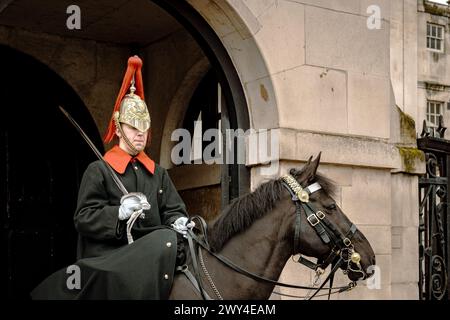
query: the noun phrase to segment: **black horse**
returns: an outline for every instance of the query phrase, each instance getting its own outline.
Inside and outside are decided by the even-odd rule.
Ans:
[[[302,170],[290,170],[292,180],[280,179],[272,180],[261,185],[253,192],[233,201],[222,214],[208,226],[207,236],[211,253],[201,248],[198,260],[198,269],[201,285],[211,298],[236,299],[268,299],[273,291],[275,283],[244,275],[231,268],[212,255],[218,254],[234,264],[258,276],[274,280],[278,279],[288,259],[295,253],[317,258],[323,267],[333,262],[340,261],[338,265],[348,276],[353,281],[367,278],[370,274],[366,268],[375,264],[375,254],[368,241],[339,208],[331,197],[334,187],[330,180],[317,173],[320,155],[313,161],[309,160]],[[202,299],[199,290],[194,287],[195,281],[190,281],[184,274],[180,273],[175,276],[169,299]],[[193,270],[192,264],[193,260],[189,256],[188,260],[189,270]],[[294,178],[299,185],[295,186]]]

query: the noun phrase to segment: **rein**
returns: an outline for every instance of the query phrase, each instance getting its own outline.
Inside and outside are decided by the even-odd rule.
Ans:
[[[199,276],[198,268],[196,260],[197,259],[194,246],[190,244],[192,240],[205,250],[210,254],[220,261],[225,265],[235,271],[245,276],[253,279],[259,281],[268,283],[279,286],[292,288],[299,289],[317,289],[314,287],[297,285],[280,282],[260,276],[245,269],[240,267],[222,255],[216,253],[210,250],[209,246],[206,245],[203,240],[198,237],[192,230],[188,230],[187,236],[189,244],[191,256],[193,263],[194,273],[196,276],[196,282],[194,287],[201,288],[201,280]],[[339,292],[343,292],[352,289],[357,285],[352,282],[348,286],[338,287],[331,288]],[[185,272],[183,273],[189,272],[187,265],[185,265],[177,269],[179,270]],[[202,221],[202,223],[205,223],[203,218],[196,216],[196,218]],[[206,300],[202,293],[203,289],[199,290],[202,295],[202,298]],[[321,288],[317,290],[328,290],[328,288]],[[192,277],[187,276],[191,282]]]

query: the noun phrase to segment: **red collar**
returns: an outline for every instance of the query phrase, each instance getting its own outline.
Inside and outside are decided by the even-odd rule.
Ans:
[[[108,151],[104,156],[105,161],[116,171],[122,175],[125,171],[127,166],[130,161],[138,160],[150,173],[154,174],[155,168],[155,162],[150,158],[142,151],[137,156],[133,157],[123,150],[117,145],[116,145]]]

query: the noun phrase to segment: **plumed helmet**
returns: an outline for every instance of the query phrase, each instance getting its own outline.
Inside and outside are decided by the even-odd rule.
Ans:
[[[135,91],[134,83],[132,83],[129,94],[125,95],[120,105],[119,111],[116,111],[114,117],[116,121],[127,124],[143,132],[147,131],[150,127],[151,121],[147,106],[144,100],[134,93]]]
[[[125,123],[143,132],[149,130],[151,125],[151,118],[146,104],[144,100],[144,95],[141,68],[142,68],[142,60],[136,55],[129,58],[126,72],[123,80],[122,85],[116,100],[112,116],[106,133],[104,137],[104,142],[109,143],[115,135],[115,129],[117,126],[120,130],[120,123]]]

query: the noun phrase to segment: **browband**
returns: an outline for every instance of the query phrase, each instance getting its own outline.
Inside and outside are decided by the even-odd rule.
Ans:
[[[282,180],[286,183],[301,202],[303,202],[307,203],[309,200],[309,195],[321,189],[321,188],[320,184],[316,182],[312,184],[305,188],[302,188],[295,178],[292,175],[288,174],[282,177]]]

